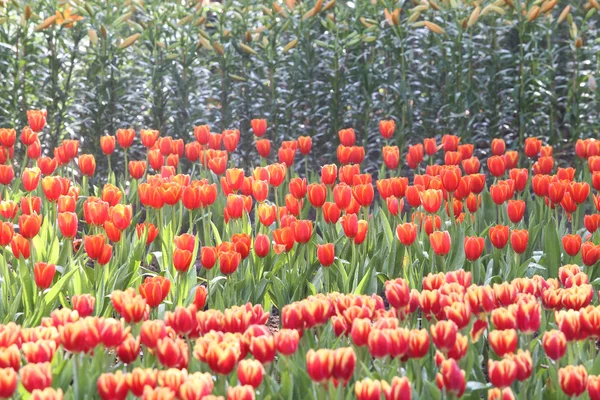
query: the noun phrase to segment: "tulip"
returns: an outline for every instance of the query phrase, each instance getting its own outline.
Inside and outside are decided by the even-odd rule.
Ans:
[[[158,276],[153,277],[147,277],[143,283],[139,286],[139,290],[140,294],[147,302],[150,307],[153,308],[157,307],[167,296],[169,292],[170,286],[170,281],[164,277]]]
[[[442,191],[435,189],[428,189],[420,192],[420,201],[422,205],[426,212],[434,214],[438,211],[441,205],[442,201]]]
[[[508,353],[512,353],[516,351],[517,346],[518,342],[518,338],[516,330],[512,329],[507,329],[505,330],[495,330],[489,333],[488,338],[490,345],[496,354],[501,357]]]
[[[133,143],[133,141],[135,137],[135,131],[132,129],[118,129],[116,133],[117,141],[119,144],[121,148],[126,149],[130,147]]]
[[[535,157],[540,153],[542,145],[542,141],[535,137],[525,138],[525,152],[526,156],[530,158]]]
[[[227,275],[231,274],[236,271],[241,260],[241,256],[240,253],[233,251],[228,251],[220,254],[219,257],[219,266],[221,273]]]
[[[570,397],[578,397],[584,392],[586,388],[588,375],[584,365],[572,366],[574,365],[569,365],[564,368],[560,368],[558,372],[560,387],[565,394]]]
[[[455,394],[457,397],[461,397],[465,390],[466,386],[465,371],[461,370],[455,359],[449,359],[442,362],[440,368],[440,372],[443,382],[443,386],[447,392]]]
[[[91,154],[84,154],[79,157],[78,161],[78,165],[82,175],[90,177],[93,176],[96,168],[96,164],[94,156]]]
[[[105,373],[101,374],[97,381],[97,391],[102,400],[125,400],[129,389],[126,377],[120,370],[115,373]]]
[[[364,379],[356,382],[354,387],[357,400],[376,400],[380,399],[382,391],[382,386],[380,380],[371,380],[369,377]]]
[[[52,380],[52,372],[50,363],[33,364],[28,364],[22,367],[19,373],[23,387],[30,393],[36,389],[42,390],[51,386]]]
[[[488,373],[490,382],[496,387],[501,388],[509,387],[516,378],[516,374],[517,370],[515,362],[509,359],[503,359],[498,361],[488,360]]]
[[[334,263],[335,259],[335,247],[333,243],[326,243],[328,244],[318,245],[317,248],[317,256],[321,264],[325,267],[329,267]]]
[[[448,232],[444,231],[436,231],[429,235],[430,244],[435,253],[439,256],[443,256],[448,254],[450,250],[451,242],[450,236]]]
[[[539,303],[534,299],[522,299],[518,304],[516,317],[517,319],[517,326],[519,330],[525,334],[531,334],[538,330],[540,325],[541,319],[541,312]]]
[[[301,154],[305,156],[309,154],[312,148],[312,138],[309,136],[299,136],[297,140],[298,144],[298,148]]]
[[[51,286],[56,270],[55,265],[42,262],[36,262],[33,269],[35,282],[37,287],[41,290],[45,290]]]
[[[516,253],[519,254],[524,253],[527,248],[529,235],[528,231],[524,229],[525,230],[513,230],[510,236],[511,246]]]
[[[478,259],[481,255],[485,247],[485,239],[480,237],[471,237],[467,236],[464,240],[464,249],[466,258],[470,261],[474,261]]]
[[[568,234],[562,237],[562,241],[563,247],[565,251],[568,255],[572,257],[578,254],[580,250],[582,244],[582,240],[580,236],[576,234]]]
[[[15,234],[12,239],[10,243],[11,245],[11,249],[15,258],[20,259],[18,258],[22,257],[27,260],[30,256],[30,243],[28,239],[19,234]]]
[[[509,237],[509,229],[507,226],[498,225],[490,227],[489,232],[489,237],[492,244],[498,249],[503,249],[506,245],[508,241]]]
[[[516,224],[520,222],[523,218],[526,206],[525,201],[521,200],[508,200],[507,209],[508,216],[511,221]]]
[[[42,131],[45,126],[46,122],[47,112],[46,110],[27,110],[26,114],[27,116],[28,124],[30,128],[33,132],[38,132]]]
[[[331,378],[335,361],[332,350],[324,349],[315,350],[311,349],[306,354],[306,370],[310,379],[316,382],[323,382]]]

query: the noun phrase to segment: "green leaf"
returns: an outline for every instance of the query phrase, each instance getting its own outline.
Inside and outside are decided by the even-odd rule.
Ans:
[[[545,265],[547,269],[548,273],[547,278],[554,278],[558,276],[558,270],[561,264],[561,246],[556,229],[553,224],[549,223],[546,228],[545,235]]]

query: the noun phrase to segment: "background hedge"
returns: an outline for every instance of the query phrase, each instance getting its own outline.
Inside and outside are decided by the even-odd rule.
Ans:
[[[0,9],[0,126],[24,126],[26,109],[47,108],[50,128],[41,139],[50,149],[66,137],[80,138],[83,151],[96,152],[99,135],[112,134],[120,127],[157,128],[164,134],[191,140],[193,125],[209,123],[214,131],[237,127],[242,133],[239,155],[246,162],[256,157],[248,122],[253,118],[268,118],[269,136],[275,143],[302,135],[314,136],[313,161],[323,163],[335,156],[338,129],[353,126],[371,161],[379,159],[378,121],[384,118],[395,118],[398,127],[397,144],[445,133],[458,134],[487,149],[490,138],[503,135],[510,145],[532,135],[545,137],[550,144],[593,136],[598,132],[600,107],[596,79],[599,51],[597,1],[570,3],[563,0],[515,2],[508,0],[462,2],[457,0],[403,1],[380,0],[281,2],[250,0],[215,3],[198,1],[132,0],[91,1],[3,0]]]

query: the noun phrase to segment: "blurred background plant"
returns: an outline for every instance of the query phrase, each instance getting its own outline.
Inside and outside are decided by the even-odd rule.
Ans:
[[[596,79],[599,52],[597,0],[589,0],[570,5],[566,0],[530,0],[520,3],[509,0],[460,1],[456,0],[393,0],[317,1],[224,0],[220,3],[191,0],[28,0],[0,0],[0,127],[22,127],[26,121],[26,109],[47,108],[51,128],[41,140],[51,148],[67,137],[79,138],[84,152],[98,152],[98,138],[124,127],[160,129],[161,134],[192,140],[193,125],[209,124],[214,132],[234,127],[241,130],[240,165],[248,165],[257,157],[249,130],[251,118],[267,118],[270,136],[276,146],[283,140],[309,134],[315,143],[309,162],[325,163],[335,157],[338,129],[354,127],[360,144],[367,146],[367,170],[377,170],[379,150],[378,120],[392,118],[397,122],[396,145],[451,132],[486,148],[492,137],[503,136],[512,147],[528,136],[543,136],[551,145],[597,134],[600,109]],[[99,169],[106,158],[98,157]]]

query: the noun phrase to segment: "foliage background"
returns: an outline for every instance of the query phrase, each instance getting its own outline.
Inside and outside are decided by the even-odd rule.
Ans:
[[[511,146],[530,135],[543,136],[551,144],[596,135],[600,108],[596,80],[599,51],[597,1],[572,3],[566,15],[567,1],[529,0],[520,4],[507,0],[465,2],[457,0],[405,1],[382,0],[318,1],[223,0],[223,4],[197,1],[132,0],[90,1],[0,0],[0,127],[23,127],[27,108],[47,108],[50,128],[40,140],[49,149],[67,137],[80,138],[83,152],[98,152],[98,136],[114,133],[119,127],[158,128],[162,134],[191,140],[194,125],[209,123],[214,131],[237,127],[242,133],[240,157],[242,166],[257,157],[249,129],[251,118],[266,117],[275,149],[281,140],[309,134],[314,138],[313,162],[324,163],[335,157],[338,129],[353,126],[360,143],[367,146],[368,160],[379,159],[378,120],[390,117],[398,122],[397,145],[445,133],[455,133],[487,149],[490,138],[503,135]],[[446,32],[436,34],[423,23],[434,22]],[[57,10],[66,22],[47,24]],[[68,9],[83,19],[68,18]]]

